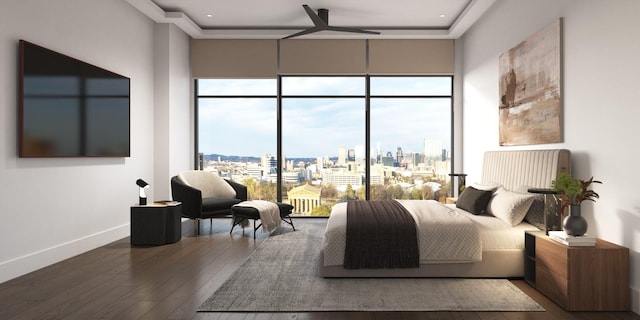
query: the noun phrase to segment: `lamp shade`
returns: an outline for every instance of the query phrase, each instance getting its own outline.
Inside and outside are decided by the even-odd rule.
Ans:
[[[143,180],[142,179],[138,179],[136,182],[137,186],[139,186],[141,188],[145,188],[149,186],[149,184]]]
[[[139,191],[139,204],[142,205],[146,205],[147,203],[147,198],[144,189],[149,187],[149,184],[143,180],[141,179],[137,179],[136,184],[140,188]]]

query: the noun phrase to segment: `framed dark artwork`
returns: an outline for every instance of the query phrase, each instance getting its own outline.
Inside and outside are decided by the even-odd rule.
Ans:
[[[501,146],[557,143],[562,142],[561,116],[562,112],[561,75],[561,35],[562,19],[557,19],[503,54],[499,58],[499,142]]]

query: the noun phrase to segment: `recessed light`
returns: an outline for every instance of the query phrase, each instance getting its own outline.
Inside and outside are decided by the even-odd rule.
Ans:
[[[206,15],[208,18],[212,18],[213,16],[213,14],[207,14]]]
[[[439,16],[440,18],[444,18],[447,16],[444,14],[440,14]]]

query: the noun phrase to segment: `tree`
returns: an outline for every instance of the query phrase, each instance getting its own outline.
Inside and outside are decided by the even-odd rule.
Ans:
[[[427,199],[433,199],[434,195],[433,189],[429,186],[427,185],[423,185],[421,189],[421,195],[422,199],[426,200]]]
[[[422,194],[421,189],[416,188],[412,188],[411,193],[410,199],[415,200],[422,200]]]
[[[242,181],[242,185],[243,183],[247,188],[247,193],[248,199],[256,199],[257,197],[257,183],[256,179],[252,178],[247,178]]]
[[[365,195],[366,190],[365,186],[360,186],[362,187],[358,189],[357,194],[357,198],[360,199],[366,199],[366,193]]]
[[[391,198],[388,200],[395,199],[402,199],[404,191],[403,191],[402,187],[398,184],[391,186]]]
[[[370,196],[372,200],[381,200],[385,199],[386,195],[386,191],[384,186],[382,185],[373,185],[375,186],[371,186],[371,191],[370,189],[371,194]]]
[[[264,200],[276,200],[277,198],[277,184],[272,182],[266,182],[262,184],[263,188],[262,195]]]
[[[324,199],[336,199],[338,196],[338,191],[334,185],[330,184],[323,184],[321,188],[321,198]]]
[[[313,208],[311,214],[311,216],[330,216],[332,207],[331,205],[324,204]]]
[[[345,193],[346,199],[353,200],[357,197],[355,197],[355,192],[351,184],[347,184]]]

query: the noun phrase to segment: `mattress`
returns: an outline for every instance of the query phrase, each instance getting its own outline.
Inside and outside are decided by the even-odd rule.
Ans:
[[[482,243],[483,251],[490,250],[513,249],[524,249],[524,232],[531,230],[539,230],[538,228],[524,221],[516,226],[512,226],[501,220],[491,215],[475,215],[461,209],[455,207],[455,204],[445,204],[449,207],[472,220],[479,230],[480,236]]]

